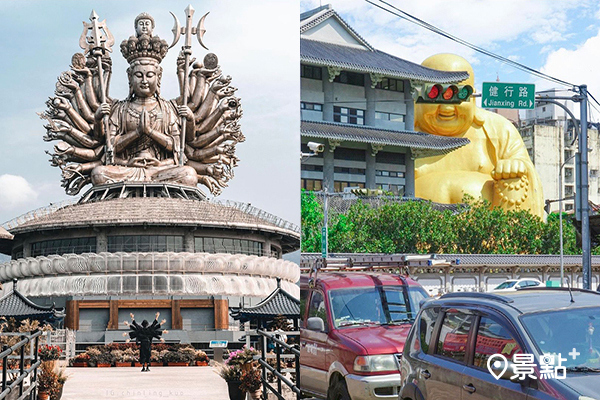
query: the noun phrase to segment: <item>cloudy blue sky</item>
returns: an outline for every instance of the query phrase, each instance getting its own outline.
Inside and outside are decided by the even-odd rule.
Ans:
[[[461,0],[460,2],[443,0],[387,0],[390,4],[466,41],[573,84],[587,84],[590,92],[600,101],[600,75],[597,71],[600,58],[600,0]],[[474,67],[476,90],[480,92],[482,82],[495,81],[498,76],[501,82],[535,83],[537,90],[555,87],[551,82],[543,81],[522,72],[388,13],[362,0],[332,0],[333,8],[374,47],[407,60],[419,63],[431,55],[444,52],[459,54],[467,59]],[[328,3],[320,0],[301,0],[301,11],[305,11]],[[598,113],[593,117],[598,121]]]
[[[190,1],[58,1],[2,0],[0,4],[0,94],[0,224],[30,210],[69,198],[60,186],[60,170],[50,166],[45,150],[50,150],[53,144],[42,141],[45,130],[36,112],[44,111],[46,98],[53,95],[56,78],[61,72],[69,69],[71,55],[82,50],[78,46],[83,21],[88,21],[92,8],[106,21],[116,40],[113,56],[113,75],[110,95],[121,100],[127,95],[126,63],[119,51],[119,43],[134,33],[133,20],[140,12],[147,11],[155,18],[156,26],[154,33],[171,42],[173,21],[169,11],[173,11],[185,23],[184,10]],[[235,169],[236,176],[219,198],[247,202],[295,223],[299,223],[299,55],[298,24],[299,4],[294,1],[263,0],[259,2],[202,0],[191,5],[196,9],[195,22],[207,12],[205,43],[210,50],[218,55],[223,73],[233,76],[232,85],[238,88],[237,96],[241,97],[244,114],[241,123],[247,141],[238,145],[237,153],[242,163]],[[182,42],[169,52],[163,63],[162,96],[174,99],[178,94],[175,72],[175,59]],[[200,61],[206,52],[195,42],[193,48],[194,54]]]

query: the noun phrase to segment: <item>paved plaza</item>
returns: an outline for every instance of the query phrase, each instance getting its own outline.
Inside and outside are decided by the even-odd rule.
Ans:
[[[150,372],[141,373],[139,368],[72,368],[67,368],[67,374],[71,376],[64,386],[62,400],[121,399],[133,400],[138,399],[150,400],[161,399],[191,400],[206,399],[225,400],[229,398],[226,383],[215,371],[212,367],[152,367]]]

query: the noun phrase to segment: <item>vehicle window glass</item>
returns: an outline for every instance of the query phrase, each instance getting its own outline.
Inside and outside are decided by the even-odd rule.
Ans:
[[[424,310],[420,317],[419,322],[419,342],[421,350],[425,353],[428,353],[431,340],[436,322],[438,317],[439,311],[432,308]]]
[[[316,291],[314,291],[310,301],[309,313],[309,317],[318,317],[322,319],[326,328],[327,326],[327,322],[325,305],[323,293]]]
[[[473,316],[462,311],[453,309],[447,311],[444,317],[439,336],[436,350],[436,354],[453,359],[460,362],[464,362],[469,331],[473,321]]]
[[[480,321],[477,333],[476,345],[474,359],[474,365],[487,370],[487,362],[490,357],[495,354],[502,354],[510,361],[515,353],[521,353],[521,350],[515,339],[510,335],[509,331],[497,322],[487,317],[482,317]]]
[[[537,286],[539,285],[539,282],[533,281],[527,281],[527,285],[528,287]]]
[[[308,298],[309,292],[308,290],[302,289],[301,288],[300,295],[300,313],[301,327],[304,327],[304,322],[306,307],[306,303]]]
[[[408,318],[414,319],[416,316],[420,308],[420,302],[424,299],[430,297],[428,293],[422,287],[418,286],[408,286],[408,294],[410,301],[410,310],[408,314]]]
[[[516,283],[516,281],[506,281],[496,287],[495,289],[505,289],[512,288]]]

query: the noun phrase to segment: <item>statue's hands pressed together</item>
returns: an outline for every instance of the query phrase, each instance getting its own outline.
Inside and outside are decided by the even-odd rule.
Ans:
[[[144,109],[141,113],[140,118],[140,120],[138,128],[138,132],[143,135],[149,135],[151,130],[148,111]]]
[[[100,105],[96,111],[95,115],[95,119],[98,121],[102,120],[103,117],[109,115],[111,110],[111,106],[107,103],[105,102]]]
[[[527,170],[525,163],[521,160],[515,159],[510,160],[499,160],[495,169],[491,173],[493,179],[497,180],[514,178],[518,178],[526,174]]]

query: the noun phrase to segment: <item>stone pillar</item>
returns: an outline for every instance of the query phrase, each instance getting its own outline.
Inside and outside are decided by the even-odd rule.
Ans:
[[[184,252],[195,253],[195,244],[194,231],[192,230],[193,231],[188,231],[185,233],[183,246],[184,248]]]
[[[323,188],[327,188],[330,193],[333,193],[334,189],[334,153],[328,141],[325,141],[325,148],[323,154]]]
[[[323,83],[324,98],[323,111],[323,120],[333,122],[333,107],[334,97],[333,82],[329,82],[329,73],[327,67],[323,67],[322,71]]]
[[[97,235],[96,238],[96,253],[107,252],[108,252],[108,236],[105,230],[100,230]]]
[[[365,175],[366,182],[365,187],[368,189],[376,189],[377,185],[376,184],[376,156],[372,150],[369,145],[366,151],[366,177]]]
[[[372,86],[372,79],[371,74],[366,74],[365,85],[366,108],[365,115],[365,125],[370,126],[375,126],[376,122],[375,114],[376,102],[377,101],[376,90]]]
[[[404,197],[415,197],[415,175],[414,171],[415,167],[414,164],[414,160],[412,157],[412,153],[409,148],[405,156],[405,184]]]
[[[404,91],[406,103],[405,127],[405,130],[414,131],[414,102],[410,91],[411,85],[409,80],[404,80]]]
[[[172,300],[171,305],[171,329],[175,330],[179,330],[183,329],[181,310],[180,304],[180,300]]]

